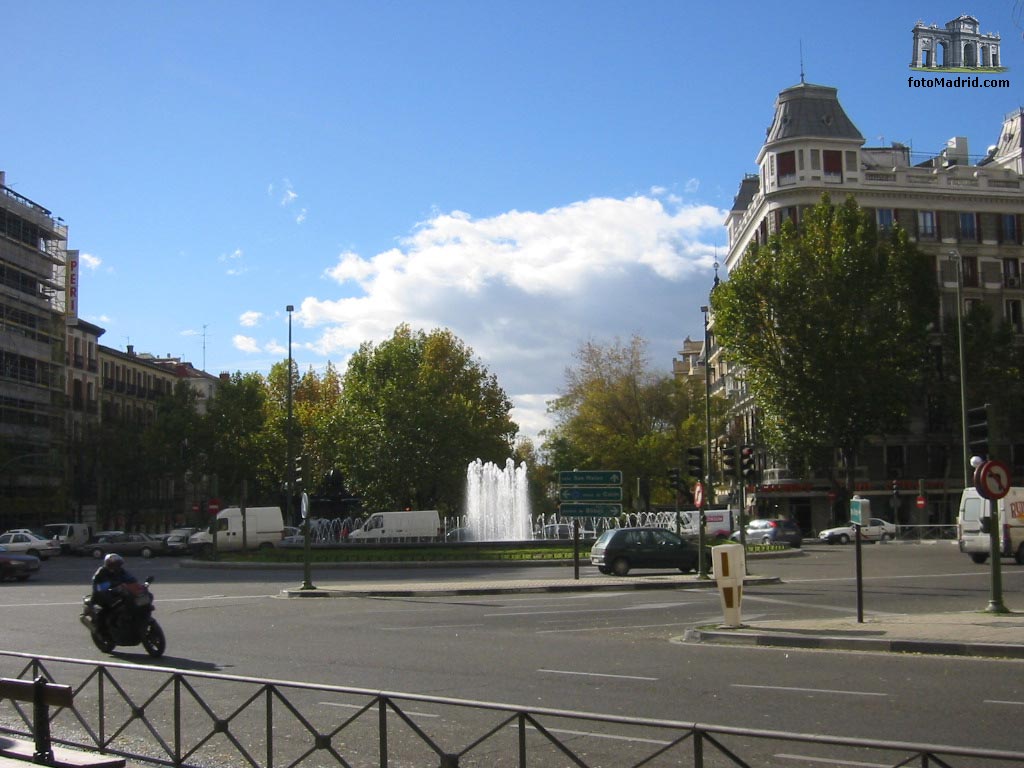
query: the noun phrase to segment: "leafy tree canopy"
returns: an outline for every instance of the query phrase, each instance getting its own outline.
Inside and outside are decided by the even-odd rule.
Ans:
[[[731,360],[741,367],[761,414],[762,436],[777,454],[802,461],[821,445],[839,449],[848,460],[853,458],[865,438],[896,426],[906,418],[932,365],[929,356],[929,327],[936,319],[937,291],[933,260],[912,246],[900,227],[882,237],[870,216],[851,198],[835,207],[826,194],[816,206],[804,212],[800,227],[788,222],[762,246],[752,245],[727,280],[714,289],[711,300],[715,334]]]

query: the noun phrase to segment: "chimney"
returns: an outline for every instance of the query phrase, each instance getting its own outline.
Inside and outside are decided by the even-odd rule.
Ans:
[[[129,356],[135,356],[134,347],[132,344],[128,344],[126,348],[126,354]]]

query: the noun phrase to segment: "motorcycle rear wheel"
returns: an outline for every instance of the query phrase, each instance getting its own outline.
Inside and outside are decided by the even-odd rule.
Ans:
[[[155,658],[163,655],[166,649],[166,639],[161,627],[155,620],[151,620],[148,625],[142,640],[142,644],[146,651],[150,656]]]

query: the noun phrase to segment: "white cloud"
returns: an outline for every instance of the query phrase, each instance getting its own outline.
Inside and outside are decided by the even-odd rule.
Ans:
[[[81,265],[90,270],[97,270],[102,263],[101,259],[90,253],[83,252],[79,254],[79,260]]]
[[[244,327],[253,327],[258,326],[263,317],[263,313],[256,311],[245,311],[239,318],[239,323]]]
[[[280,202],[281,206],[287,206],[294,202],[298,198],[298,194],[295,192],[289,179],[284,179],[283,184],[284,190]]]
[[[239,334],[232,337],[232,343],[235,348],[243,352],[250,353],[257,353],[261,351],[260,347],[257,341],[252,337]]]
[[[304,299],[296,319],[320,333],[309,349],[336,360],[367,340],[378,342],[389,337],[402,322],[427,330],[445,326],[469,345],[514,401],[516,419],[525,434],[533,435],[547,425],[546,404],[564,383],[564,371],[584,339],[604,343],[638,334],[648,341],[652,366],[668,371],[684,337],[703,327],[699,307],[707,302],[716,247],[726,211],[707,205],[681,205],[676,198],[659,199],[652,194],[624,199],[596,198],[541,212],[513,211],[479,220],[464,212],[438,213],[420,225],[396,248],[366,258],[344,251],[323,275],[338,284],[340,296]]]
[[[288,350],[286,346],[283,345],[275,340],[272,340],[264,346],[263,351],[276,355],[287,355]]]
[[[304,223],[307,217],[307,209],[303,207],[296,217],[295,220],[298,225]]]

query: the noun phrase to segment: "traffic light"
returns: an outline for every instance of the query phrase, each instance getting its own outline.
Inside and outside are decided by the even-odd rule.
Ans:
[[[293,484],[295,489],[301,488],[303,481],[303,456],[300,455],[295,458],[295,464]]]
[[[699,481],[704,479],[705,475],[704,462],[704,450],[703,446],[687,448],[687,474]]]
[[[756,462],[754,452],[754,447],[750,445],[743,445],[740,451],[740,463],[742,476],[749,482],[754,481],[756,474]]]
[[[989,404],[972,408],[966,411],[967,424],[966,431],[968,445],[971,450],[971,454],[987,458],[989,453]]]
[[[736,475],[738,466],[737,462],[738,446],[728,446],[721,449],[722,454],[723,474],[726,478]]]
[[[669,484],[671,488],[678,490],[682,488],[681,477],[681,473],[679,468],[672,468],[668,470]]]

